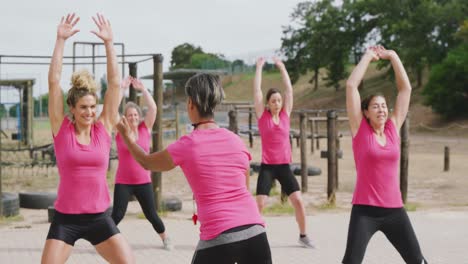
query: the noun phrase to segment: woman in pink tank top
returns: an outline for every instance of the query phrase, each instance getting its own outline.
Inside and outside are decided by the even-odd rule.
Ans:
[[[50,66],[48,79],[49,87],[49,102],[48,109],[60,179],[57,198],[55,205],[56,212],[52,221],[42,255],[42,263],[65,263],[70,255],[76,240],[83,238],[93,244],[99,254],[107,261],[111,263],[134,263],[134,257],[128,244],[120,233],[114,222],[106,211],[110,204],[110,200],[106,177],[111,141],[110,137],[112,129],[118,121],[118,108],[120,101],[120,80],[117,61],[114,48],[112,29],[108,20],[102,15],[98,14],[93,19],[99,30],[92,32],[103,41],[106,50],[108,86],[104,99],[103,111],[96,121],[96,106],[97,102],[96,85],[92,75],[86,70],[76,71],[72,77],[72,86],[68,92],[67,101],[70,111],[69,118],[64,112],[62,89],[60,85],[62,68],[63,53],[66,40],[78,32],[76,26],[80,18],[71,13],[62,18],[57,30],[56,42]]]
[[[406,263],[417,264],[426,263],[408,216],[403,206],[400,190],[398,171],[399,166],[400,144],[399,131],[406,118],[409,106],[411,91],[411,85],[405,70],[396,52],[386,49],[381,46],[376,46],[368,49],[351,74],[346,84],[346,99],[347,109],[353,142],[353,149],[357,173],[357,179],[353,197],[353,206],[350,219],[346,249],[342,264],[357,264],[363,261],[367,245],[374,233],[378,231],[382,231],[398,251]],[[380,59],[390,61],[394,71],[398,92],[393,113],[389,114],[385,98],[381,95],[370,95],[361,102],[358,87],[370,63]]]
[[[266,96],[266,108],[263,102],[263,96],[261,88],[262,72],[263,66],[265,62],[265,58],[258,58],[256,66],[256,73],[253,86],[255,111],[258,122],[258,126],[262,143],[262,160],[257,185],[256,195],[259,211],[262,212],[271,189],[272,183],[275,179],[279,181],[283,190],[288,196],[295,210],[296,221],[299,228],[299,235],[298,242],[303,246],[309,248],[315,247],[307,235],[306,226],[306,215],[299,185],[290,168],[291,158],[291,148],[289,140],[290,126],[290,117],[293,106],[293,96],[292,85],[286,68],[282,61],[274,57],[275,65],[280,71],[285,88],[284,101],[280,91],[274,88],[269,89]]]
[[[131,154],[140,165],[147,169],[155,171],[167,171],[180,166],[193,192],[197,206],[200,225],[200,239],[192,260],[192,264],[211,263],[251,263],[266,264],[271,263],[271,254],[263,222],[254,200],[248,189],[249,166],[250,154],[247,150],[245,145],[238,135],[218,126],[214,120],[214,109],[224,98],[220,77],[208,74],[197,74],[189,79],[185,86],[185,92],[187,96],[187,110],[189,118],[193,122],[194,130],[189,134],[182,137],[163,150],[149,154],[142,150],[130,135],[131,128],[126,117],[122,118],[117,127]]]
[[[162,239],[163,243],[164,249],[171,250],[172,246],[168,237],[166,236],[164,224],[155,209],[154,196],[151,180],[150,172],[139,165],[137,161],[132,157],[125,144],[121,136],[117,132],[116,139],[116,143],[119,160],[119,165],[117,169],[115,180],[113,209],[112,212],[112,218],[117,226],[123,218],[127,209],[129,200],[132,195],[136,197],[142,209],[145,216]],[[141,92],[147,108],[146,114],[143,120],[141,108],[136,104],[132,102],[128,102],[124,109],[124,114],[131,128],[131,132],[129,136],[136,141],[139,146],[146,152],[150,152],[151,130],[156,119],[157,107],[153,98],[140,80],[128,76],[122,83],[122,88],[127,90],[131,83],[134,89]]]

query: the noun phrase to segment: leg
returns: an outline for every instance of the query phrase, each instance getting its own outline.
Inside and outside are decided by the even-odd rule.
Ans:
[[[348,231],[347,243],[346,248],[345,255],[342,261],[343,264],[361,264],[369,241],[373,235],[378,229],[378,223],[371,217],[367,215],[365,209],[363,209],[354,205],[352,209],[350,221]]]
[[[155,230],[160,236],[163,241],[166,238],[165,227],[161,219],[157,214],[155,205],[154,200],[154,196],[151,183],[140,185],[135,188],[134,193],[142,209],[145,216],[150,222]]]
[[[135,263],[134,257],[129,245],[126,241],[121,234],[117,234],[94,246],[97,251],[104,259],[110,263],[115,264],[124,264]]]
[[[262,213],[264,207],[272,186],[273,178],[272,170],[270,165],[262,164],[259,172],[259,176],[257,182],[256,197],[257,205],[259,209],[259,212]]]
[[[69,257],[73,248],[73,246],[68,244],[63,241],[54,239],[47,239],[42,253],[42,257],[41,262],[42,264],[46,264],[65,263]]]
[[[238,263],[245,264],[271,264],[272,262],[271,253],[269,244],[266,233],[262,233],[245,241],[244,246],[244,253]]]
[[[235,254],[232,254],[238,250],[238,244],[234,243],[229,243],[200,250],[196,250],[192,259],[192,264],[203,264],[210,263],[225,264],[229,264],[236,263],[237,261]]]
[[[284,165],[278,166],[277,171],[277,178],[281,185],[282,189],[288,196],[295,210],[296,221],[297,221],[301,235],[306,235],[306,229],[305,210],[301,194],[299,185],[295,177],[292,173],[289,165]]]
[[[295,191],[289,195],[289,198],[295,210],[295,213],[296,221],[299,227],[300,234],[305,235],[306,235],[306,223],[305,208],[302,199],[300,191]]]
[[[398,251],[406,263],[413,264],[419,264],[423,263],[423,259],[426,262],[423,256],[417,239],[408,216],[405,210],[402,207],[399,211],[389,217],[382,228],[382,231],[386,236],[392,244]]]
[[[129,200],[132,193],[131,192],[131,187],[123,184],[115,184],[114,191],[114,197],[112,214],[111,216],[114,221],[117,226],[123,218],[126,212]]]

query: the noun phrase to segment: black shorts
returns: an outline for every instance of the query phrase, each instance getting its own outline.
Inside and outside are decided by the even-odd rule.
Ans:
[[[48,239],[54,239],[63,241],[69,245],[74,246],[74,244],[78,239],[82,238],[88,241],[93,245],[96,245],[108,239],[116,234],[121,233],[110,216],[107,212],[92,214],[64,214],[56,211],[51,224],[47,238]]]
[[[269,195],[273,181],[275,179],[279,181],[281,185],[282,191],[286,193],[288,196],[292,193],[301,190],[298,183],[290,168],[290,164],[280,164],[276,165],[264,164],[262,163],[260,168],[259,175],[257,183],[257,189],[256,191],[257,195]]]

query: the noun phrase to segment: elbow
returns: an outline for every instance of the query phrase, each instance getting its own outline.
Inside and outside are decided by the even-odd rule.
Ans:
[[[346,81],[346,88],[349,89],[356,89],[357,87],[356,83],[353,81],[349,79]]]

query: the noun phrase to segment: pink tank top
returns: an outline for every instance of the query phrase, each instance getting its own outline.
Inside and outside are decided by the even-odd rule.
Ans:
[[[365,118],[363,118],[358,131],[353,140],[353,150],[357,174],[357,179],[352,202],[354,204],[375,206],[389,208],[399,208],[403,206],[400,189],[399,177],[400,139],[393,121],[389,119],[385,124],[384,133],[386,137],[386,145],[382,146],[379,144],[372,128]]]
[[[128,149],[120,134],[116,134],[116,142],[118,154],[119,164],[116,174],[116,178],[115,182],[118,184],[145,184],[151,182],[150,171],[146,170],[133,158]],[[150,140],[151,136],[145,123],[141,122],[138,127],[138,140],[135,142],[148,154],[150,147]]]
[[[73,123],[66,116],[57,134],[54,138],[54,146],[60,179],[57,198],[55,202],[55,209],[61,213],[70,214],[79,214],[100,213],[105,211],[110,206],[110,198],[106,178],[108,164],[111,144],[111,139],[101,121],[92,125],[91,130],[91,141],[89,145],[80,144],[77,140]]]
[[[279,124],[273,123],[272,114],[266,109],[258,121],[258,126],[262,144],[262,163],[267,164],[288,164],[292,162],[291,147],[289,140],[290,126],[290,119],[284,109],[281,109],[279,116]]]

